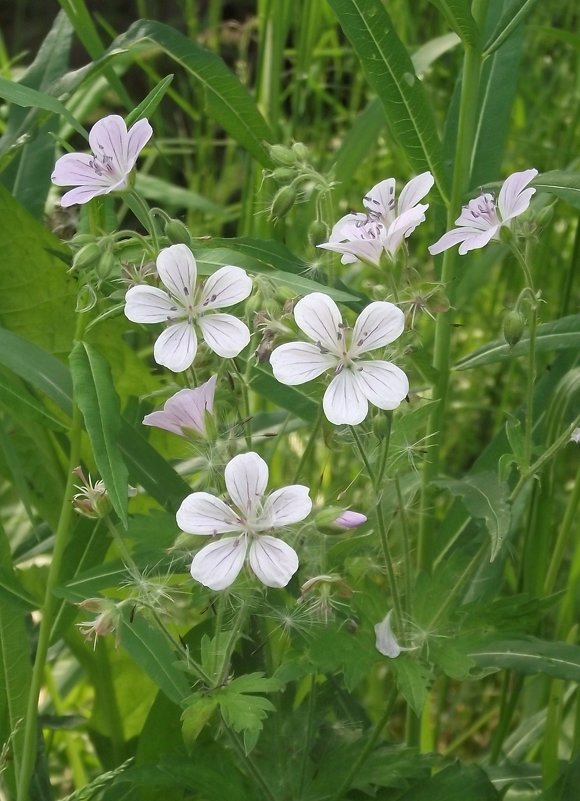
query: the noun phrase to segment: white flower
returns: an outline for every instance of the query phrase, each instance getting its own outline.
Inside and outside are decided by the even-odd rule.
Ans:
[[[204,438],[208,436],[207,427],[207,415],[213,415],[214,398],[217,376],[213,376],[206,382],[195,389],[181,389],[166,401],[162,410],[155,411],[146,415],[142,421],[144,425],[161,428],[186,438],[194,432]]]
[[[376,648],[382,654],[390,658],[395,658],[399,656],[402,651],[410,651],[416,649],[413,647],[404,647],[399,644],[393,632],[391,625],[391,618],[393,610],[390,610],[382,621],[374,626],[376,638]]]
[[[52,182],[58,186],[76,186],[62,197],[61,202],[62,207],[85,203],[97,196],[127,188],[128,178],[142,149],[152,136],[153,131],[147,119],[141,119],[128,130],[123,119],[117,115],[110,115],[96,122],[89,134],[89,144],[92,150],[92,155],[83,153],[68,153],[58,159],[51,177]]]
[[[236,579],[247,557],[252,571],[267,587],[285,587],[298,568],[298,556],[292,547],[265,532],[302,521],[311,511],[312,504],[307,486],[293,485],[279,489],[264,497],[268,479],[268,467],[264,460],[254,452],[235,456],[225,467],[225,485],[236,509],[233,509],[220,499],[206,492],[195,492],[184,499],[176,515],[177,523],[182,530],[191,534],[216,537],[221,534],[239,532],[238,536],[217,540],[204,547],[195,555],[191,567],[191,574],[194,579],[213,590],[221,590],[227,587]]]
[[[233,305],[247,298],[252,290],[252,281],[243,269],[235,266],[224,266],[211,275],[196,294],[197,271],[195,257],[185,244],[177,244],[161,251],[156,261],[159,278],[168,291],[147,285],[134,286],[128,290],[125,296],[125,314],[131,321],[141,323],[172,322],[158,338],[154,347],[155,361],[175,372],[185,371],[193,363],[197,350],[197,339],[194,323],[198,325],[207,346],[221,357],[230,358],[237,356],[250,341],[250,334],[246,324],[230,314],[210,313],[214,310]]]
[[[511,220],[520,215],[528,209],[532,196],[536,192],[535,188],[526,188],[539,172],[535,169],[530,169],[521,172],[517,172],[508,177],[503,184],[496,202],[492,194],[486,193],[472,200],[462,209],[462,213],[455,222],[459,227],[447,232],[434,244],[427,248],[433,256],[459,243],[459,254],[463,255],[472,250],[482,248],[492,240],[499,240],[501,227],[510,227]]]
[[[390,302],[372,302],[359,316],[351,333],[343,323],[339,309],[331,298],[321,293],[312,293],[298,302],[294,310],[295,319],[299,327],[315,344],[304,342],[283,344],[272,352],[270,359],[274,375],[279,382],[289,385],[298,385],[314,379],[331,368],[335,374],[324,395],[323,404],[325,415],[331,423],[357,425],[367,417],[369,402],[382,409],[389,410],[396,408],[409,392],[408,378],[401,369],[387,361],[364,361],[360,358],[368,352],[385,346],[399,337],[404,327],[404,313]]]
[[[580,444],[580,428],[575,428],[572,432],[570,436],[570,440],[569,441],[574,443],[576,444]]]
[[[332,229],[328,243],[321,244],[317,247],[343,253],[342,264],[352,263],[357,259],[378,266],[384,252],[393,258],[404,239],[408,237],[425,218],[425,212],[430,206],[418,203],[430,190],[434,182],[433,177],[429,171],[414,178],[403,188],[397,204],[395,198],[395,180],[391,178],[384,180],[372,188],[362,201],[368,213],[354,213],[346,215],[339,220]]]

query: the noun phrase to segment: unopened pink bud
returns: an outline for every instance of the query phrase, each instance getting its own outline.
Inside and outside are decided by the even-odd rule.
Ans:
[[[334,524],[344,529],[353,529],[367,522],[368,517],[361,513],[354,511],[346,510],[334,520]]]

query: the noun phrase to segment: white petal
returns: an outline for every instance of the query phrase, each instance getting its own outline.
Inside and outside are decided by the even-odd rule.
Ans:
[[[353,357],[385,346],[398,338],[404,330],[404,313],[392,303],[380,301],[376,301],[368,305],[360,314],[355,324],[352,335],[352,344],[349,352]]]
[[[347,256],[347,260],[342,259],[342,263],[353,263],[354,260],[359,260],[374,266],[379,266],[383,252],[383,242],[379,239],[373,240],[354,240],[340,243],[336,242],[323,243],[317,246],[322,249],[330,250]]]
[[[363,200],[363,205],[370,211],[388,221],[394,213],[395,209],[395,178],[389,178],[375,185],[367,194]]]
[[[531,198],[535,192],[535,188],[524,189],[537,176],[538,172],[536,169],[529,169],[524,171],[515,173],[508,177],[502,186],[498,199],[498,206],[500,211],[501,217],[504,222],[523,213],[528,208]]]
[[[151,137],[153,133],[152,128],[147,119],[141,119],[134,124],[128,131],[127,144],[127,168],[132,169],[140,152]]]
[[[171,326],[161,333],[154,346],[154,358],[158,365],[162,365],[175,372],[182,372],[190,367],[194,360],[197,350],[197,339],[195,331],[192,325],[188,320]]]
[[[294,307],[294,317],[299,328],[315,343],[319,343],[332,353],[339,355],[342,351],[342,340],[344,335],[342,329],[342,317],[336,304],[327,294],[316,292],[303,297]]]
[[[170,293],[185,307],[192,306],[195,289],[197,272],[195,259],[190,249],[184,244],[177,244],[162,250],[157,257],[156,265],[161,280]]]
[[[390,255],[394,255],[400,246],[404,238],[409,237],[420,223],[425,222],[425,212],[428,208],[428,204],[419,204],[407,210],[397,217],[389,227],[384,237],[384,247]]]
[[[252,280],[243,269],[235,266],[224,266],[208,277],[204,285],[199,306],[204,309],[211,309],[228,307],[245,299],[250,295],[252,288]]]
[[[176,515],[177,524],[182,531],[191,534],[212,536],[217,534],[241,531],[242,525],[237,514],[226,504],[220,499],[206,492],[197,492],[189,495],[182,502]]]
[[[284,344],[274,349],[270,357],[270,362],[275,378],[283,384],[292,385],[298,385],[314,379],[327,370],[336,366],[338,361],[337,357],[331,354],[323,354],[315,344],[297,342]]]
[[[382,621],[374,626],[376,637],[376,649],[382,654],[390,658],[395,658],[399,656],[402,650],[398,643],[392,630],[390,621],[392,614],[392,609]]]
[[[146,285],[132,287],[126,292],[124,313],[131,322],[146,323],[156,323],[178,318],[183,313],[165,291],[158,288]]]
[[[257,454],[252,451],[235,457],[227,464],[224,475],[227,490],[233,502],[246,518],[254,518],[259,507],[268,482],[268,467],[265,461]]]
[[[299,522],[306,518],[312,509],[312,502],[309,496],[309,488],[302,485],[291,485],[275,491],[268,496],[265,502],[263,512],[259,522],[263,521],[266,527],[281,527]]]
[[[164,410],[159,410],[146,414],[141,423],[144,425],[160,428],[176,434],[180,436],[184,436],[184,432],[180,424],[176,421],[175,417],[169,414]]]
[[[400,195],[398,203],[398,215],[413,207],[426,196],[434,184],[434,178],[430,172],[425,172],[410,180],[403,189]]]
[[[478,237],[483,232],[479,229],[466,227],[453,229],[446,233],[435,243],[427,248],[432,255],[436,255],[460,243],[468,242]],[[473,248],[467,247],[467,251]]]
[[[365,223],[367,219],[367,215],[360,213],[351,213],[342,217],[333,227],[330,234],[329,241],[330,243],[353,239],[358,228]]]
[[[335,425],[345,424],[356,425],[364,420],[368,412],[368,401],[359,388],[354,374],[351,369],[345,368],[334,378],[325,393],[323,400],[323,409],[328,420]]]
[[[485,193],[475,198],[471,199],[467,205],[463,207],[460,215],[455,222],[456,225],[463,226],[476,229],[481,231],[485,231],[499,223],[494,196],[489,193]]]
[[[95,197],[107,194],[115,189],[120,187],[110,185],[105,187],[89,186],[82,186],[76,187],[70,190],[63,195],[60,202],[61,207],[66,208],[76,204],[82,204],[87,202]]]
[[[219,356],[226,358],[232,358],[238,355],[246,347],[250,340],[250,333],[246,324],[230,314],[211,313],[198,318],[198,323],[202,331],[203,337],[209,348]]]
[[[192,562],[190,572],[193,578],[213,590],[222,590],[231,585],[240,573],[245,560],[247,547],[246,536],[227,538],[218,542],[211,543],[200,550],[195,556]]]
[[[57,186],[70,186],[74,185],[100,187],[111,187],[111,179],[104,174],[98,175],[90,165],[94,162],[92,154],[74,153],[68,153],[59,158],[56,163],[50,180]]]
[[[463,255],[472,250],[481,248],[488,244],[492,239],[496,238],[500,228],[500,224],[499,223],[485,231],[478,232],[463,241],[458,250],[459,254]]]
[[[125,175],[129,172],[127,152],[127,129],[123,118],[118,115],[110,115],[95,123],[89,134],[89,144],[94,155],[100,160],[105,156],[112,159],[111,164],[114,172],[119,176]]]
[[[251,568],[262,583],[269,587],[280,588],[286,586],[298,568],[299,562],[296,552],[283,541],[273,537],[262,535],[255,538],[250,545],[249,561]]]
[[[390,410],[397,408],[409,392],[409,383],[406,374],[394,364],[384,361],[374,361],[358,363],[356,377],[359,390],[367,399],[371,403],[381,409]]]

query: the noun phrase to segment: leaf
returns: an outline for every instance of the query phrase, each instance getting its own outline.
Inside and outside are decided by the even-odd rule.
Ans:
[[[432,677],[428,669],[421,662],[407,654],[401,654],[397,658],[390,660],[388,664],[394,675],[398,689],[417,716],[421,715],[428,693]]]
[[[41,424],[48,428],[55,430],[62,430],[64,426],[63,421],[59,419],[40,402],[35,397],[26,387],[21,380],[5,369],[0,369],[0,404],[4,407],[17,423],[24,426],[33,421]]]
[[[479,32],[475,21],[470,10],[470,4],[465,0],[430,0],[444,16],[448,23],[462,40],[471,47],[476,47],[479,39]]]
[[[209,114],[238,142],[243,146],[263,165],[269,166],[270,160],[262,142],[272,140],[273,136],[267,123],[261,115],[253,98],[237,78],[217,55],[199,46],[188,37],[168,25],[149,20],[140,20],[131,25],[127,31],[112,42],[108,52],[121,48],[131,49],[145,40],[164,50],[167,55],[182,66],[203,88]]]
[[[119,447],[119,435],[121,424],[119,401],[113,385],[108,364],[102,356],[91,346],[79,341],[74,347],[69,359],[76,401],[83,415],[87,432],[90,439],[97,468],[104,482],[112,505],[126,529],[128,524],[127,506],[128,490],[128,472]]]
[[[283,686],[282,682],[278,679],[273,677],[264,677],[264,673],[259,672],[243,675],[232,680],[227,685],[229,690],[239,693],[266,693],[279,691]]]
[[[319,410],[320,402],[309,396],[300,388],[283,385],[274,378],[270,370],[257,363],[251,370],[248,384],[251,389],[270,401],[275,405],[291,412],[307,422],[312,422],[316,420]]]
[[[512,35],[515,30],[521,26],[534,9],[539,0],[513,0],[504,10],[494,30],[484,48],[484,58],[493,53]]]
[[[160,81],[148,94],[141,103],[126,116],[125,121],[128,128],[142,118],[147,118],[154,113],[159,104],[163,98],[175,75],[170,74]]]
[[[319,672],[331,674],[342,672],[347,689],[351,691],[368,675],[373,665],[381,658],[375,648],[374,643],[368,635],[351,633],[343,629],[334,631],[329,629],[318,632],[317,636],[309,645],[307,651],[308,658],[312,664]]]
[[[30,611],[38,608],[38,604],[35,600],[22,586],[13,568],[4,564],[0,564],[0,599],[2,599],[2,603],[10,603],[15,607],[19,607],[21,610]]]
[[[217,699],[224,721],[229,728],[238,733],[254,735],[246,745],[246,756],[252,750],[263,727],[262,721],[266,719],[269,712],[275,711],[275,706],[270,700],[260,695],[253,695],[236,692],[226,685],[217,695]]]
[[[563,772],[555,783],[546,789],[539,797],[537,801],[570,801],[576,797],[580,783],[580,757],[577,757],[563,768]]]
[[[389,125],[416,172],[431,170],[442,198],[447,198],[448,177],[443,167],[441,147],[429,101],[422,85],[416,75],[410,56],[397,35],[389,15],[380,0],[328,0],[352,46],[360,60],[371,86],[379,97],[385,109]]]
[[[222,218],[227,216],[226,210],[221,206],[207,199],[195,191],[175,185],[161,178],[137,172],[135,184],[137,191],[148,200],[152,200],[166,207],[182,208],[195,211],[202,211]]]
[[[218,705],[218,701],[215,696],[196,694],[188,699],[187,706],[181,717],[182,725],[182,734],[187,747],[189,748],[193,745],[203,729],[210,720]]]
[[[531,183],[532,186],[539,190],[548,192],[570,204],[576,208],[580,208],[580,172],[574,171],[555,170],[539,174]]]
[[[517,639],[493,640],[469,647],[467,653],[481,668],[508,669],[527,675],[534,674],[544,674],[555,678],[580,682],[580,646],[563,642],[549,642],[533,637]]]
[[[438,486],[442,486],[449,490],[452,494],[461,496],[466,508],[472,517],[484,519],[491,541],[491,552],[490,561],[494,560],[502,548],[503,542],[509,530],[511,519],[511,513],[509,503],[509,486],[504,482],[500,482],[496,474],[491,471],[483,471],[459,480],[444,480],[435,482]]]
[[[500,797],[483,770],[478,765],[467,765],[456,763],[431,777],[413,785],[410,790],[399,797],[399,801],[455,801],[461,799],[469,799],[469,801],[499,801]]]
[[[545,352],[558,351],[570,348],[575,349],[580,349],[580,314],[575,314],[538,326],[536,344],[536,352]],[[454,367],[459,370],[464,370],[509,360],[529,353],[529,333],[526,329],[521,339],[515,346],[511,347],[502,339],[496,339],[484,345],[458,361]]]
[[[105,565],[98,565],[80,573],[63,585],[58,587],[54,591],[55,595],[75,603],[96,596],[106,589],[119,586],[122,580],[127,577],[127,569],[121,560],[108,561]]]
[[[57,99],[45,93],[29,87],[21,85],[0,76],[0,96],[9,102],[27,108],[33,108],[42,109],[60,115],[80,134],[86,139],[88,139],[88,133],[84,127],[80,124],[69,110]]]

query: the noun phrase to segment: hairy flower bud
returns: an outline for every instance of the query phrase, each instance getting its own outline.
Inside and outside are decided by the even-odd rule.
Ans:
[[[521,312],[515,309],[507,312],[504,318],[503,325],[503,335],[506,342],[510,347],[512,347],[519,342],[523,334],[525,323],[525,319]]]
[[[282,218],[290,211],[296,200],[296,191],[294,187],[290,185],[279,188],[273,199],[269,219],[272,220],[276,220]]]
[[[76,270],[85,270],[92,266],[101,258],[102,250],[94,240],[82,246],[73,257],[72,267]]]
[[[189,231],[185,224],[179,220],[175,219],[171,219],[165,226],[164,233],[172,244],[184,244],[190,246],[192,239]]]
[[[107,279],[113,272],[115,265],[115,259],[113,250],[111,247],[107,247],[104,251],[96,266],[96,273],[99,279],[103,281]]]
[[[267,147],[270,157],[275,164],[287,167],[294,165],[296,161],[296,156],[293,151],[285,146],[278,144],[273,145],[268,145]]]
[[[310,223],[307,236],[309,243],[314,247],[328,240],[329,233],[327,225],[321,220],[316,219]]]
[[[304,161],[308,160],[309,153],[308,149],[304,143],[300,142],[295,142],[292,146],[292,150],[295,155],[299,160]]]
[[[279,183],[286,183],[294,179],[296,172],[294,169],[287,167],[278,167],[271,172],[271,177]]]

